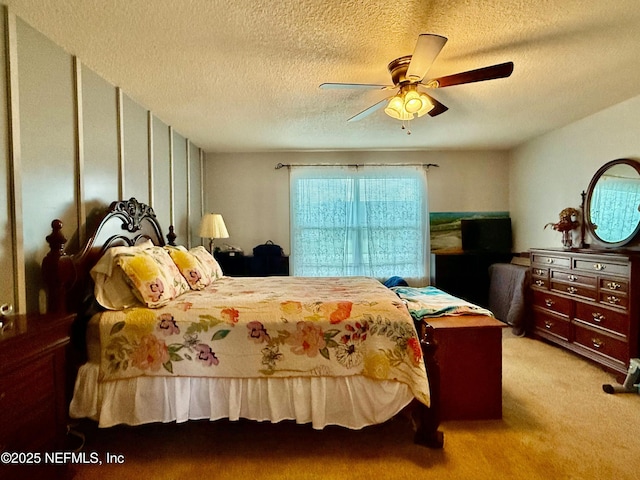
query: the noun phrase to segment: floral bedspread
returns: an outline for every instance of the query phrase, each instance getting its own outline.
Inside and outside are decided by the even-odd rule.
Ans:
[[[422,320],[435,317],[454,315],[484,315],[493,316],[492,312],[484,308],[468,302],[432,286],[417,288],[400,286],[391,288],[406,304],[411,315],[417,320]]]
[[[119,311],[107,311],[100,314],[101,382],[144,375],[168,376],[239,377],[245,378],[305,376],[339,376],[362,375],[372,378],[399,381],[408,384],[417,400],[429,405],[428,383],[419,342],[412,318],[400,299],[375,279],[360,277],[338,278],[265,277],[223,277],[203,290],[185,293],[167,305],[157,309],[131,308]]]

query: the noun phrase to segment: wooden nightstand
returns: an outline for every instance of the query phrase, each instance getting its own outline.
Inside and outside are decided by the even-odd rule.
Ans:
[[[66,365],[67,347],[70,341],[71,325],[75,318],[75,314],[26,314],[1,318],[6,325],[0,337],[0,452],[49,452],[63,448],[66,431],[68,403]],[[0,464],[0,478],[5,478],[6,469],[12,466]],[[14,324],[7,327],[8,321]]]

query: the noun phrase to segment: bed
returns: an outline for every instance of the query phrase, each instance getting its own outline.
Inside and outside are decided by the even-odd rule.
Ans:
[[[84,355],[77,374],[70,410],[71,418],[90,418],[101,427],[208,419],[248,419],[273,422],[288,420],[310,424],[317,430],[333,424],[354,430],[384,422],[403,411],[413,420],[415,443],[441,449],[444,435],[439,430],[439,377],[428,323],[415,321],[397,294],[372,278],[224,277],[210,254],[200,247],[190,249],[176,246],[172,227],[165,243],[153,209],[133,199],[112,203],[77,253],[66,253],[61,221],[54,220],[47,240],[51,248],[42,265],[49,311],[75,311],[74,344]]]

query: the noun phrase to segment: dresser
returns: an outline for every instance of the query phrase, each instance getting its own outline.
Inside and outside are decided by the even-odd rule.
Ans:
[[[626,374],[630,359],[639,356],[639,325],[640,253],[586,249],[578,250],[531,249],[531,305],[533,336],[550,341],[600,364],[612,372]]]
[[[0,338],[0,452],[49,452],[63,449],[67,424],[68,388],[66,370],[66,356],[71,326],[75,316],[66,314],[26,314],[3,318],[5,325]],[[3,464],[0,467],[0,478],[10,478],[20,466]],[[30,465],[33,474],[38,466]]]

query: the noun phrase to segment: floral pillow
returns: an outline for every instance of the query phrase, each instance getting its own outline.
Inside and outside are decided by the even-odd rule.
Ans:
[[[144,304],[151,308],[156,308],[164,305],[190,289],[188,284],[167,252],[161,247],[154,247],[132,254],[124,254],[118,255],[116,263],[123,271],[132,285],[134,293]]]
[[[94,281],[94,294],[96,299],[101,306],[107,309],[114,310],[120,310],[141,304],[133,292],[126,276],[122,270],[116,263],[117,256],[121,254],[132,254],[154,246],[150,240],[140,245],[136,246],[119,246],[109,248],[91,270],[90,273]]]
[[[198,258],[182,246],[175,247],[173,246],[164,246],[178,269],[189,285],[192,290],[201,290],[211,283],[211,276],[203,266]]]
[[[210,278],[210,283],[224,276],[223,272],[219,264],[211,254],[202,246],[198,246],[188,250],[201,264],[203,275]]]

